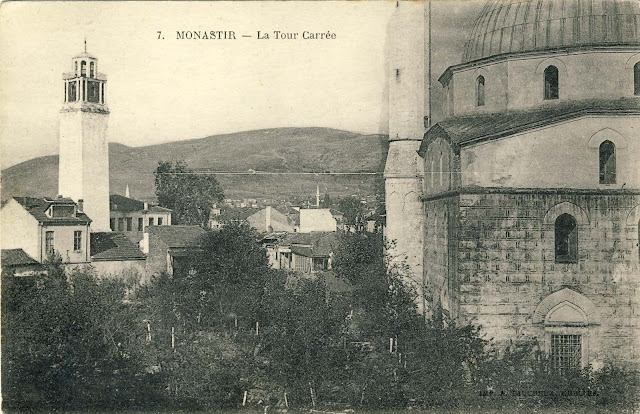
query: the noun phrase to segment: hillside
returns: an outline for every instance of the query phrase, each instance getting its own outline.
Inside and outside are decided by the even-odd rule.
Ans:
[[[109,144],[111,193],[123,194],[127,183],[130,188],[131,196],[140,199],[151,200],[155,198],[153,173],[159,160],[185,160],[192,169],[232,172],[246,172],[250,170],[274,172],[378,172],[383,170],[387,147],[386,137],[379,135],[367,135],[326,128],[278,128],[211,136],[200,139],[173,142],[143,147],[130,147],[115,143]],[[350,194],[371,194],[374,176],[258,175],[217,175],[226,195],[233,198],[250,197],[288,198],[292,196],[313,195],[318,183],[322,192],[333,195]],[[57,194],[58,168],[58,156],[46,156],[33,159],[2,170],[2,200],[16,195],[51,196]]]

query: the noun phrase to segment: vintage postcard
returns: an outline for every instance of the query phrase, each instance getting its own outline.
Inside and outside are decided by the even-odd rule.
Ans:
[[[443,0],[439,1],[95,1],[7,1],[0,4],[0,111],[2,319],[2,411],[7,412],[313,412],[317,413],[442,412],[640,412],[640,0]]]

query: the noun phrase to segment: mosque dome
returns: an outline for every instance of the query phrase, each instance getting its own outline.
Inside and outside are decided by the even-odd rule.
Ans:
[[[476,20],[465,47],[462,62],[466,62],[500,54],[585,46],[640,45],[640,0],[489,0]]]

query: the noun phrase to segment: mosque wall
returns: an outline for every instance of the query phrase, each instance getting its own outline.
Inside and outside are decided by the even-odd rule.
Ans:
[[[636,158],[640,152],[640,140],[637,139],[640,116],[628,115],[621,116],[603,115],[577,119],[491,141],[463,147],[460,152],[463,186],[538,188],[572,188],[595,189],[613,188],[640,189],[640,164]],[[615,144],[615,156],[616,178],[614,184],[600,184],[599,145],[607,139]]]
[[[634,96],[633,66],[640,61],[640,53],[636,50],[587,50],[544,52],[515,56],[472,65],[466,64],[452,67],[452,77],[448,80],[453,86],[453,115],[460,115],[508,110],[528,109],[543,104],[555,104],[578,99],[614,99]],[[550,64],[558,67],[559,99],[544,100],[544,71]],[[485,97],[483,106],[477,106],[477,82],[479,76],[483,76],[485,83],[484,89]]]
[[[537,339],[543,347],[547,347],[551,331],[558,330],[583,334],[585,356],[583,363],[594,363],[597,368],[605,361],[640,363],[640,265],[639,246],[640,194],[608,195],[603,194],[577,195],[558,193],[551,194],[482,193],[475,193],[459,195],[459,226],[449,227],[453,231],[446,236],[456,241],[452,244],[442,240],[441,230],[431,237],[425,225],[425,253],[431,266],[425,266],[425,273],[431,283],[447,286],[441,276],[433,277],[433,273],[444,266],[440,263],[457,261],[457,271],[451,275],[459,285],[459,291],[449,293],[458,296],[460,321],[482,326],[487,338],[493,338],[497,344],[507,345],[518,339]],[[584,323],[571,324],[561,327],[544,324],[545,310],[542,320],[535,321],[536,310],[545,298],[566,288],[584,297],[583,301],[594,305],[590,315],[588,307],[577,303],[578,312],[589,314]],[[557,263],[555,247],[555,220],[564,213],[574,216],[577,223],[577,260],[573,263]],[[424,204],[448,204],[450,209],[452,201],[439,200]],[[451,246],[445,260],[443,245]],[[573,303],[577,301],[570,298],[564,302]]]

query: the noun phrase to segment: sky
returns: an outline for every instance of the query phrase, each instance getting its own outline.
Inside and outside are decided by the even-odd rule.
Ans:
[[[369,134],[386,133],[385,58],[384,53],[387,24],[396,4],[391,1],[166,2],[41,2],[4,2],[0,5],[0,161],[3,168],[43,155],[58,154],[58,116],[64,97],[62,73],[71,71],[71,57],[83,51],[85,37],[88,51],[98,58],[99,71],[107,75],[106,101],[109,106],[109,141],[132,146],[141,146],[247,130],[281,127],[327,127]],[[434,100],[439,98],[437,78],[447,67],[460,61],[465,38],[482,6],[478,1],[436,1],[433,5],[433,64]],[[198,40],[176,39],[176,31],[213,31],[235,31],[236,40]],[[332,40],[301,40],[303,31],[336,34]],[[297,40],[274,39],[275,30],[298,33]],[[270,34],[270,39],[257,39],[257,31]]]

